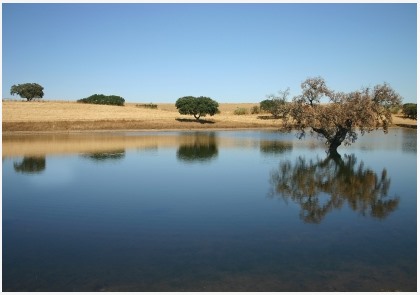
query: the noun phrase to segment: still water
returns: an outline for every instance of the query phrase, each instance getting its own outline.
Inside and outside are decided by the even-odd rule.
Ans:
[[[2,198],[3,262],[3,291],[417,291],[416,189],[416,130],[397,128],[384,135],[381,131],[362,136],[351,147],[340,147],[341,158],[328,158],[321,142],[310,138],[299,140],[292,134],[262,131],[168,132],[145,132],[3,136]]]

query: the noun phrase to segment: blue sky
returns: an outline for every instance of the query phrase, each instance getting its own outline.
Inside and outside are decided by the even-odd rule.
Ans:
[[[2,98],[11,98],[10,86],[34,81],[44,87],[45,99],[76,100],[97,93],[122,96],[129,102],[174,102],[181,96],[208,96],[220,102],[260,102],[267,95],[290,87],[291,96],[299,94],[301,81],[313,76],[322,76],[333,90],[346,92],[386,82],[402,95],[405,102],[416,102],[417,92],[417,4],[291,4],[281,3],[259,4],[150,4],[142,3],[120,4],[52,4],[32,4],[2,3]]]

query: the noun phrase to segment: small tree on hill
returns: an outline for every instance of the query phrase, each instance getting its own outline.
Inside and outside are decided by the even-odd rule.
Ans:
[[[289,111],[289,109],[287,105],[287,98],[289,94],[289,88],[284,91],[279,91],[279,95],[277,96],[273,94],[268,95],[266,100],[261,101],[260,104],[260,109],[267,112],[272,114],[275,118],[282,118],[286,117]]]
[[[193,115],[197,121],[200,117],[204,117],[208,115],[212,116],[220,111],[218,110],[219,104],[211,98],[202,96],[198,97],[188,96],[179,98],[176,102],[175,105],[178,110],[180,114],[187,115]]]
[[[302,94],[294,98],[290,106],[290,117],[284,120],[284,124],[290,129],[295,128],[299,130],[299,138],[304,137],[309,128],[311,134],[316,134],[326,139],[326,143],[329,147],[329,154],[337,154],[337,149],[342,143],[349,145],[357,140],[358,135],[357,130],[362,135],[368,132],[382,128],[386,134],[389,126],[392,122],[391,109],[400,104],[402,99],[400,95],[393,90],[388,84],[376,85],[373,89],[367,88],[349,93],[334,92],[327,87],[325,81],[320,77],[306,79],[301,85]],[[320,102],[323,97],[328,99],[330,103],[322,104]]]
[[[16,94],[23,98],[26,98],[28,102],[35,98],[42,98],[44,95],[43,90],[44,88],[40,85],[36,83],[26,83],[24,84],[12,85],[10,92],[11,96]]]
[[[417,104],[413,103],[407,103],[403,105],[402,111],[405,117],[417,120]]]

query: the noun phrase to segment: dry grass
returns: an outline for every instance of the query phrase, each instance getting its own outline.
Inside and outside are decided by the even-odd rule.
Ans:
[[[79,130],[107,130],[174,129],[203,129],[238,128],[275,128],[279,126],[279,120],[261,120],[255,115],[236,116],[232,112],[238,107],[244,107],[251,108],[254,104],[220,104],[221,113],[214,116],[208,116],[197,121],[191,116],[180,115],[173,104],[158,104],[158,109],[137,108],[135,103],[129,103],[122,107],[118,106],[83,104],[72,102],[38,102],[4,101],[2,105],[3,125],[3,132],[12,131],[56,131]]]
[[[30,131],[28,132],[62,131],[105,130],[144,130],[177,129],[219,129],[242,128],[278,128],[281,124],[279,120],[269,119],[262,119],[260,115],[255,114],[241,115],[234,115],[234,111],[238,108],[245,108],[249,110],[258,103],[222,103],[219,108],[221,113],[214,116],[208,116],[197,122],[192,116],[179,115],[174,104],[158,104],[158,109],[151,109],[136,107],[136,103],[129,103],[122,107],[118,106],[97,105],[58,101],[36,101],[32,102],[18,101],[2,101],[3,132]],[[394,124],[416,126],[416,121],[403,118],[399,116],[394,116]]]

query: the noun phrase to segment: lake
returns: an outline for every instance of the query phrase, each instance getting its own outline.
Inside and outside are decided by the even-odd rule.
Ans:
[[[3,135],[2,181],[3,291],[310,291],[417,291],[417,206],[416,129],[391,128],[386,136],[380,131],[361,136],[354,145],[338,148],[341,157],[329,158],[321,141],[308,137],[299,141],[295,135],[271,131],[241,131],[111,132],[29,135]]]

